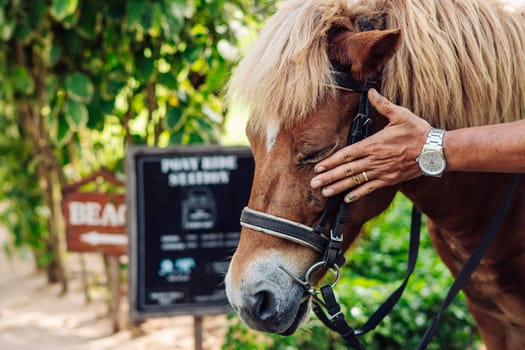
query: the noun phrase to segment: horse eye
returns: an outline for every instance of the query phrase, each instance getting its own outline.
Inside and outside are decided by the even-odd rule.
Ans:
[[[321,149],[310,152],[306,154],[301,158],[300,157],[299,163],[302,164],[316,163],[323,159],[327,157],[336,149],[337,145],[336,143],[335,143]]]

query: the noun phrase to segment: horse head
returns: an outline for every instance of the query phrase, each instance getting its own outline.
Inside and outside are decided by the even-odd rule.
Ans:
[[[252,113],[246,131],[254,155],[256,167],[248,209],[309,227],[316,226],[327,204],[327,199],[322,196],[320,190],[311,190],[309,183],[314,174],[314,167],[316,163],[346,145],[349,132],[360,102],[361,94],[366,94],[335,87],[333,82],[328,82],[328,91],[313,108],[291,122],[284,116],[262,118]],[[264,234],[247,224],[242,230],[239,245],[233,257],[225,280],[228,299],[233,307],[249,327],[257,330],[282,334],[292,334],[308,315],[310,299],[301,284],[296,281],[303,279],[309,268],[322,258],[321,253],[291,240],[276,236]],[[323,48],[325,54],[329,61],[331,70],[346,74],[357,80],[379,79],[383,66],[397,52],[401,35],[399,30],[374,30],[359,32],[335,27],[326,31]],[[342,247],[345,251],[357,236],[363,223],[382,212],[391,201],[397,189],[389,188],[372,192],[367,198],[351,204]],[[385,119],[371,110],[372,133],[385,126]],[[297,59],[286,63],[298,70],[303,68],[292,66],[309,64],[303,60]],[[317,283],[327,269],[320,269],[312,278],[312,283]],[[293,74],[281,78],[292,79],[285,84],[293,84]]]

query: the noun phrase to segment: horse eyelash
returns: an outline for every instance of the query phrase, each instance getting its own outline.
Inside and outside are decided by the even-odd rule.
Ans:
[[[303,157],[299,162],[301,164],[305,164],[316,163],[325,158],[329,156],[336,149],[337,145],[337,142],[326,147],[308,154]]]

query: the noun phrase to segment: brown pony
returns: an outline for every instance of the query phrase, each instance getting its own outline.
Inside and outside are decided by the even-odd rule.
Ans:
[[[409,108],[436,127],[449,129],[516,120],[525,117],[525,15],[523,11],[510,10],[491,0],[290,0],[267,23],[251,52],[242,60],[231,81],[228,94],[231,101],[239,101],[251,111],[246,131],[257,163],[248,208],[311,226],[317,222],[326,203],[320,192],[309,187],[315,163],[344,146],[359,100],[359,94],[336,88],[332,71],[346,72],[356,79],[379,79],[381,92],[392,100]],[[348,248],[365,222],[385,210],[399,189],[429,218],[427,224],[435,248],[452,273],[456,275],[470,255],[501,203],[512,181],[512,174],[447,173],[441,178],[422,177],[395,187],[378,190],[351,205],[345,233],[344,248]],[[308,315],[309,303],[302,288],[281,267],[298,276],[303,276],[310,266],[322,258],[314,250],[277,237],[263,234],[244,227],[226,278],[226,288],[229,301],[247,325],[257,330],[286,334],[294,332]],[[464,289],[470,310],[488,349],[525,349],[525,181],[521,181],[513,198],[507,215],[496,240]],[[385,118],[372,110],[373,131],[385,126]]]

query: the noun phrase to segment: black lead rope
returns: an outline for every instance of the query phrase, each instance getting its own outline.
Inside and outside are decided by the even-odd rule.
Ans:
[[[322,301],[315,301],[313,304],[313,311],[317,316],[327,327],[340,334],[350,347],[359,350],[365,350],[364,346],[359,342],[358,337],[363,335],[375,329],[380,322],[386,317],[397,303],[402,295],[408,283],[409,278],[414,270],[416,263],[418,254],[420,238],[421,213],[413,206],[411,221],[410,239],[407,270],[404,279],[401,284],[373,314],[361,328],[354,330],[346,321],[330,285],[323,286],[321,289]],[[322,307],[326,308],[328,315],[325,314]]]
[[[457,295],[462,288],[468,281],[476,268],[486,253],[502,224],[513,195],[521,178],[521,174],[515,174],[513,182],[503,202],[481,240],[476,247],[473,253],[462,269],[449,289],[447,295],[438,312],[433,318],[420,343],[417,350],[424,350],[430,342],[436,330],[443,313]]]
[[[420,237],[421,215],[414,206],[412,213],[408,266],[404,280],[401,284],[376,311],[360,329],[354,330],[346,321],[334,294],[333,289],[329,284],[320,288],[322,299],[314,298],[313,310],[321,321],[328,327],[341,335],[349,347],[358,350],[367,350],[359,341],[358,337],[374,329],[394,307],[400,298],[414,269],[416,263]],[[517,174],[503,202],[481,240],[451,286],[438,312],[432,320],[416,350],[424,350],[431,341],[444,312],[467,282],[485,254],[500,228],[512,198],[521,176]],[[328,315],[323,312],[322,307],[326,308]]]

